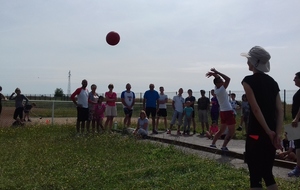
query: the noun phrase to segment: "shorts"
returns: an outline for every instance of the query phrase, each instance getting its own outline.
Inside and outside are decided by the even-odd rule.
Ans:
[[[208,114],[207,110],[198,110],[198,112],[199,122],[203,122],[207,123],[208,121]]]
[[[156,108],[150,107],[146,107],[146,111],[145,109],[146,113],[148,119],[149,118],[151,114],[152,117],[156,117]]]
[[[77,121],[81,122],[82,121],[87,121],[89,118],[89,109],[87,108],[77,107]]]
[[[234,112],[231,110],[227,111],[220,111],[221,124],[231,125],[235,125],[236,123]]]
[[[175,110],[174,111],[171,122],[170,124],[173,125],[175,124],[177,118],[178,122],[178,126],[181,126],[183,122],[183,113],[181,112],[179,112]]]
[[[160,117],[167,117],[167,109],[161,108],[163,109],[159,109],[158,113],[157,111],[157,116]]]
[[[128,114],[128,117],[132,117],[133,109],[131,109],[131,110],[127,108],[123,108],[124,112],[124,113],[127,117]]]
[[[105,115],[108,116],[116,117],[117,115],[117,110],[116,106],[111,106],[107,105],[105,111]]]
[[[90,108],[89,109],[89,121],[93,120],[94,118],[94,114],[95,110]]]
[[[16,119],[19,117],[21,119],[23,119],[23,114],[24,108],[23,107],[19,107],[15,109],[13,118]]]

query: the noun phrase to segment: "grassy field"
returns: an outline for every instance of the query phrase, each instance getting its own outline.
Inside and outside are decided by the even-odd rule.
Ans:
[[[41,189],[45,190],[50,189],[201,189],[205,190],[234,189],[248,189],[249,178],[248,173],[245,169],[234,169],[227,165],[221,164],[211,160],[203,159],[193,155],[183,153],[172,146],[166,147],[144,141],[138,140],[129,136],[123,136],[119,134],[104,134],[92,136],[86,136],[76,137],[75,133],[74,126],[46,125],[39,126],[12,128],[0,128],[0,144],[2,148],[0,155],[0,189]],[[276,179],[281,189],[298,189],[300,186],[300,180],[294,181],[287,181],[280,179]]]

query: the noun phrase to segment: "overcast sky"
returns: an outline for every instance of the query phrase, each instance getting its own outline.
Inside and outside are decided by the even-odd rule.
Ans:
[[[97,92],[101,93],[105,92],[109,83],[114,83],[115,91],[119,93],[125,89],[126,83],[131,83],[133,92],[142,92],[148,89],[149,83],[154,83],[157,90],[159,86],[164,86],[166,92],[176,92],[181,86],[185,91],[190,88],[197,92],[201,89],[209,90],[213,88],[212,79],[205,78],[205,74],[212,66],[231,77],[230,90],[242,90],[241,81],[246,75],[250,75],[246,62],[246,58],[240,56],[240,53],[249,51],[252,46],[259,45],[265,48],[271,55],[271,70],[268,74],[278,82],[281,89],[294,90],[298,88],[293,83],[294,74],[300,70],[299,64],[300,44],[300,0],[218,0],[95,0],[0,0],[0,61],[1,67],[0,84],[3,88],[2,93],[9,94],[17,87],[21,88],[23,94],[53,94],[56,88],[62,88],[66,95],[68,88],[68,72],[71,71],[71,94],[76,88],[81,86],[82,79],[87,79],[90,85],[94,83],[98,86]],[[121,37],[120,43],[115,46],[108,45],[105,40],[106,34],[110,31],[117,31]]]

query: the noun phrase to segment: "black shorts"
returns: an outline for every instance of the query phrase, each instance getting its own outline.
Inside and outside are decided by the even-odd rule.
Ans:
[[[127,108],[123,108],[125,116],[126,115],[128,115],[128,117],[132,117],[133,110],[131,108],[131,110]]]
[[[18,107],[17,109],[16,107],[13,118],[16,119],[19,117],[21,119],[23,119],[23,114],[24,108],[22,107]]]
[[[158,113],[157,111],[157,116],[160,117],[167,117],[167,110],[165,109],[159,109]]]
[[[156,117],[156,108],[150,107],[146,107],[146,111],[145,109],[146,113],[148,119],[149,118],[151,114],[151,117]]]
[[[77,121],[87,121],[89,118],[89,109],[87,108],[77,107]]]

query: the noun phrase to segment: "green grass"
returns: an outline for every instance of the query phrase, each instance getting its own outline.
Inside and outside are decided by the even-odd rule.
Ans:
[[[129,136],[122,136],[119,134],[106,134],[76,137],[74,126],[53,126],[43,125],[39,126],[16,128],[0,128],[0,138],[1,149],[0,154],[0,189],[116,189],[203,189],[207,190],[214,189],[247,189],[249,181],[248,172],[244,169],[235,170],[228,165],[221,164],[211,160],[200,158],[194,155],[185,154],[178,150],[173,146],[164,146],[137,140]],[[293,183],[279,179],[278,182],[280,189],[297,189],[300,185],[300,180]]]

